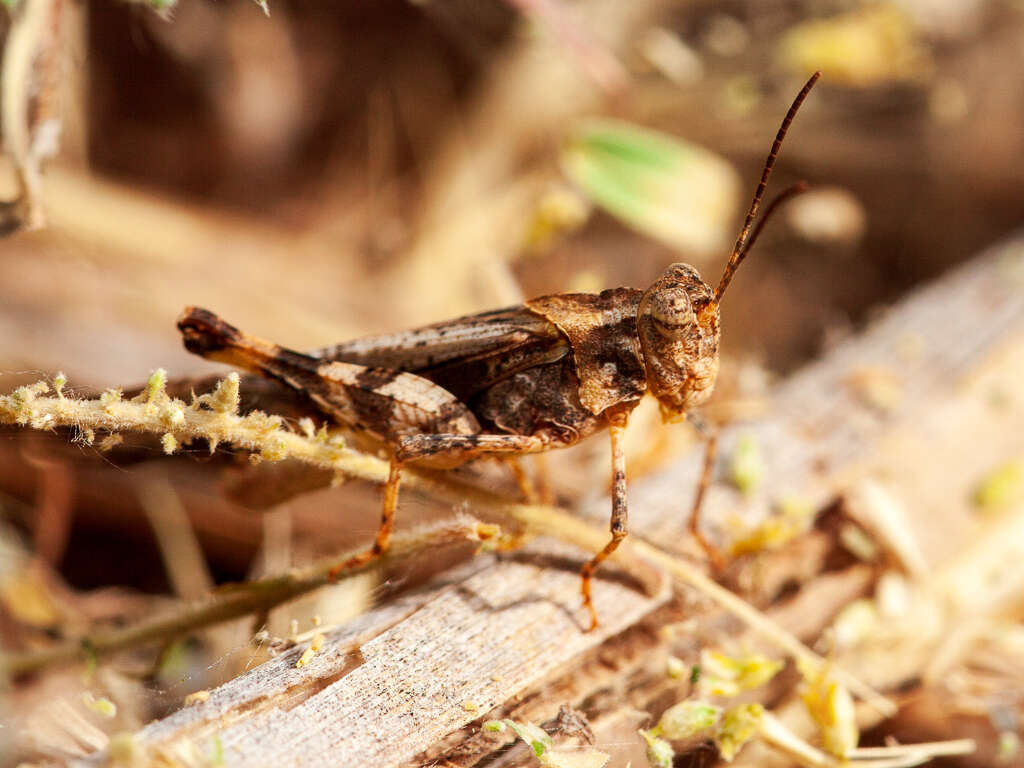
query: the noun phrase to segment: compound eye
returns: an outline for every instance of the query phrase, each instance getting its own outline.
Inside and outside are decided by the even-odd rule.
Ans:
[[[654,326],[661,335],[668,338],[677,338],[688,332],[693,326],[696,320],[691,300],[684,290],[662,291],[650,297],[648,307]]]

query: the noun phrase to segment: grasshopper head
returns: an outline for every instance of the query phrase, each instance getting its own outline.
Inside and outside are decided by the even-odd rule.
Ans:
[[[649,390],[659,401],[663,419],[668,422],[683,419],[687,410],[704,402],[712,392],[719,367],[719,307],[713,289],[702,280],[696,269],[686,264],[678,263],[670,265],[665,272],[644,294],[638,307],[637,328],[644,356]]]
[[[659,401],[663,419],[667,422],[682,420],[689,408],[703,404],[712,392],[719,368],[719,304],[736,271],[756,241],[764,225],[778,205],[807,188],[802,182],[787,188],[771,202],[755,228],[751,231],[760,202],[786,132],[806,96],[820,76],[818,71],[810,78],[796,97],[778,131],[743,226],[717,288],[712,290],[693,267],[679,263],[670,265],[665,272],[644,294],[638,307],[637,328],[645,364],[648,389]]]

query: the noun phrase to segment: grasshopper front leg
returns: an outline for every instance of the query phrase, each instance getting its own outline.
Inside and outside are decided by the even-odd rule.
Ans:
[[[403,461],[443,456],[464,457],[489,453],[525,453],[543,450],[549,443],[541,436],[501,435],[434,435],[410,435],[400,439],[396,455]],[[580,573],[583,603],[591,618],[590,631],[598,626],[598,618],[591,598],[591,584],[593,575],[602,562],[612,554],[626,536],[628,515],[626,492],[625,458],[623,436],[628,420],[628,411],[619,411],[609,415],[613,479],[612,488],[611,541],[583,566]]]
[[[700,528],[700,514],[707,489],[709,488],[717,454],[718,432],[717,428],[706,435],[704,460],[700,479],[688,522],[688,530],[708,556],[713,568],[717,573],[725,568],[725,559],[721,552],[703,533]]]
[[[611,538],[604,548],[581,568],[581,592],[584,606],[589,612],[591,620],[590,631],[599,625],[597,614],[593,604],[591,593],[591,581],[594,573],[603,561],[613,553],[628,533],[628,511],[626,491],[626,469],[623,439],[628,420],[628,413],[624,411],[609,414],[609,431],[611,446],[612,486],[612,508],[610,520]]]

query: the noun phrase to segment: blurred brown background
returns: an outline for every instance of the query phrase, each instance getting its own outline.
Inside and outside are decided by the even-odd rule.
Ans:
[[[0,358],[5,369],[64,369],[75,382],[106,385],[135,380],[157,364],[179,373],[200,367],[181,350],[171,321],[186,303],[208,305],[252,331],[302,348],[433,320],[575,285],[648,285],[668,261],[683,259],[717,275],[778,121],[812,64],[824,69],[824,78],[796,122],[780,163],[775,190],[798,178],[853,194],[833,217],[834,241],[811,243],[781,222],[771,227],[725,308],[727,348],[754,351],[773,370],[788,369],[816,352],[829,329],[840,329],[1014,228],[1022,220],[1022,15],[1016,3],[908,0],[898,4],[661,2],[390,2],[278,3],[268,19],[253,2],[181,2],[165,21],[141,5],[101,1],[64,8],[72,44],[62,65],[63,144],[45,198],[50,228],[4,242],[0,254],[7,265]],[[604,114],[659,129],[717,152],[740,172],[728,220],[711,222],[720,248],[699,253],[665,247],[596,211],[577,232],[524,259],[526,236],[547,191],[561,182],[557,152],[580,118]]]
[[[207,306],[249,331],[304,350],[370,332],[400,329],[557,291],[650,284],[669,261],[689,260],[716,281],[782,114],[808,73],[818,66],[825,74],[791,129],[772,189],[803,178],[819,189],[779,216],[739,275],[723,308],[725,356],[763,371],[788,372],[908,290],[998,239],[1024,221],[1024,88],[1024,16],[1018,4],[912,0],[884,5],[849,2],[564,2],[449,0],[324,3],[274,2],[269,17],[253,2],[181,2],[164,19],[143,4],[100,1],[60,4],[62,34],[54,98],[63,125],[62,148],[44,175],[42,201],[47,227],[0,241],[5,276],[0,305],[0,363],[5,389],[62,369],[75,387],[132,386],[160,365],[176,378],[216,369],[183,350],[173,323],[186,304]],[[679,186],[648,202],[672,210],[677,198],[708,206],[682,234],[665,237],[656,227],[630,226],[589,203],[563,171],[565,144],[582,119],[601,115],[660,130],[718,154],[725,162],[677,179]],[[69,504],[94,510],[67,523],[123,554],[148,527],[109,510],[106,490],[72,479]],[[71,539],[54,550],[76,580],[86,586],[118,582],[158,589],[163,577],[150,549],[144,568],[97,561]],[[218,572],[244,574],[259,522],[219,524],[209,516],[200,525]],[[25,471],[22,446],[7,440],[5,493],[23,526],[40,491],[35,472]],[[351,534],[371,524],[337,523]],[[240,550],[231,541],[251,528]]]
[[[901,296],[1024,223],[1024,6],[1014,1],[908,0],[884,4],[853,1],[485,0],[271,0],[269,17],[250,0],[183,0],[163,18],[141,2],[63,2],[53,102],[64,126],[60,153],[46,166],[40,198],[47,226],[0,240],[0,389],[64,370],[72,387],[133,386],[161,366],[175,379],[220,370],[184,352],[174,322],[184,305],[206,306],[251,332],[302,350],[517,302],[524,296],[625,285],[647,287],[670,261],[687,260],[716,282],[781,117],[810,71],[824,70],[783,148],[772,190],[804,178],[817,189],[778,216],[731,288],[723,310],[726,391],[744,390],[736,371],[785,374]],[[121,585],[157,593],[169,588],[130,469],[110,467],[94,449],[72,448],[76,458],[55,460],[33,441],[7,431],[0,447],[0,508],[75,588]],[[686,175],[650,206],[694,199],[708,211],[678,231],[624,221],[595,206],[566,173],[566,144],[585,119],[599,115],[654,129],[711,151],[725,161]],[[269,523],[221,499],[216,478],[194,480],[195,467],[174,465],[161,471],[188,479],[180,494],[217,579],[248,574]],[[289,524],[299,546],[311,551],[366,537],[376,515],[376,490],[351,488],[346,520],[333,515],[338,496],[308,496]],[[39,509],[50,510],[52,527],[40,534]],[[13,171],[6,170],[6,197],[14,196]]]

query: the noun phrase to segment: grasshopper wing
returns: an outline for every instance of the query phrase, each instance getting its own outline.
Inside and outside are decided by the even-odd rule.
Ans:
[[[311,354],[318,358],[415,373],[441,386],[463,401],[518,372],[561,359],[570,352],[568,340],[552,322],[523,305],[468,316],[404,332],[368,337],[317,350]]]
[[[401,436],[424,433],[478,434],[480,426],[475,416],[459,399],[439,385],[413,373],[338,361],[332,362],[293,351],[244,333],[207,310],[189,307],[177,322],[188,350],[206,358],[223,362],[278,380],[311,399],[322,410],[337,422],[392,443]]]

